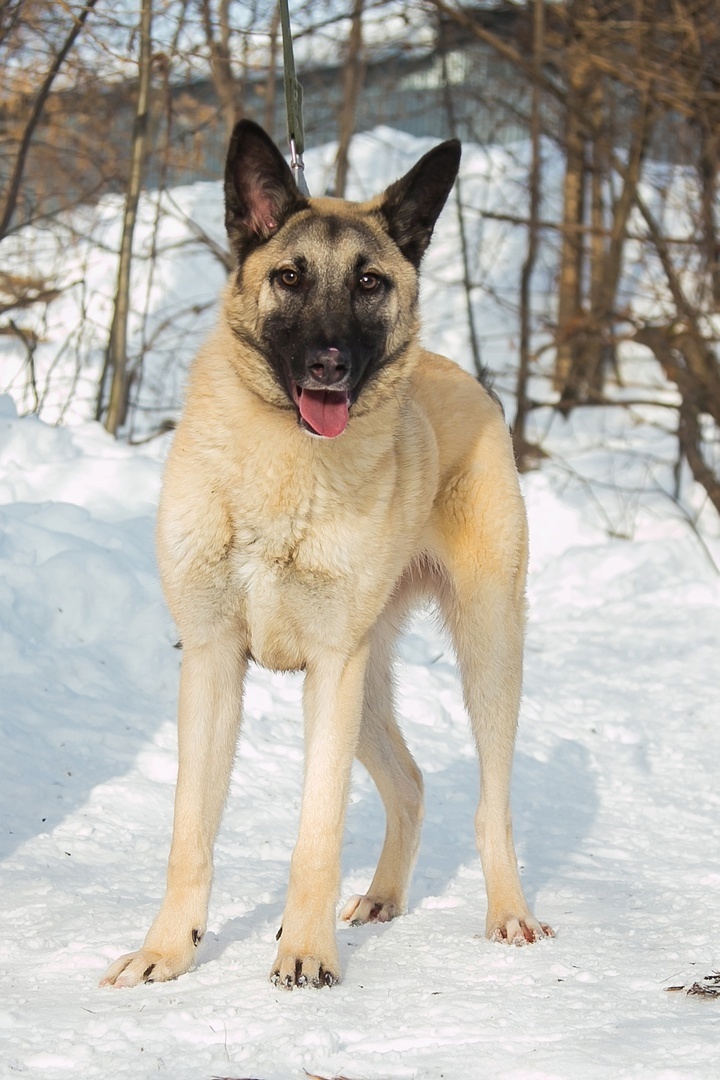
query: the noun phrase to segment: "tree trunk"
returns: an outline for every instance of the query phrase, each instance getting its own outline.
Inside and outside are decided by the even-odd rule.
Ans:
[[[349,159],[349,149],[351,140],[354,133],[357,104],[364,77],[363,44],[362,22],[365,0],[354,0],[351,27],[348,43],[347,57],[344,67],[343,99],[339,125],[339,138],[336,162],[335,195],[340,198],[344,197],[346,188]]]
[[[527,467],[531,449],[526,438],[526,427],[529,410],[528,384],[530,372],[531,300],[531,283],[537,255],[539,235],[541,173],[541,147],[540,80],[538,76],[532,83],[531,116],[531,137],[532,155],[529,179],[529,220],[526,256],[522,267],[520,287],[520,337],[519,362],[516,389],[516,413],[512,432],[513,446],[518,467],[522,472]],[[533,52],[535,69],[539,76],[542,71],[544,47],[544,0],[534,0]]]
[[[606,124],[606,111],[605,90],[602,80],[598,77],[591,91],[590,102],[592,133],[590,148],[590,216],[591,230],[589,242],[590,316],[588,323],[582,394],[596,395],[600,393],[604,379],[603,360],[609,337],[609,329],[605,317],[605,276],[607,268],[608,248],[606,233],[606,210],[610,184],[610,157]],[[615,289],[612,293],[614,301]]]
[[[473,307],[472,298],[473,283],[470,267],[469,247],[463,206],[461,178],[458,174],[455,185],[455,201],[462,262],[462,275],[469,336],[475,374],[481,382],[487,377],[487,370],[482,363]],[[452,91],[448,75],[446,58],[448,48],[443,24],[441,22],[439,32],[442,55],[442,71],[445,108],[452,137],[457,137],[457,124]]]
[[[152,0],[142,0],[140,35],[139,90],[133,131],[131,165],[125,206],[113,319],[111,329],[106,368],[112,375],[110,399],[104,425],[111,434],[116,435],[126,418],[129,386],[127,348],[127,328],[129,309],[133,238],[147,152],[150,100],[152,55]]]
[[[652,122],[649,101],[646,97],[638,103],[626,165],[622,166],[615,159],[614,170],[621,173],[621,190],[613,202],[609,241],[605,236],[606,217],[603,190],[607,185],[613,160],[602,117],[598,116],[598,124],[594,125],[592,190],[593,198],[590,278],[591,284],[587,340],[582,366],[574,383],[575,397],[593,399],[602,394],[608,355],[612,353],[616,298],[621,276],[628,223],[640,180]]]
[[[703,455],[702,414],[707,414],[715,421],[716,429],[720,428],[720,377],[718,373],[717,358],[690,333],[676,333],[674,326],[645,326],[636,331],[635,340],[651,349],[668,379],[675,383],[681,398],[678,414],[677,434],[680,451],[687,461],[694,478],[704,489],[716,510],[720,513],[720,476]]]
[[[212,78],[218,98],[225,128],[226,143],[229,143],[235,123],[237,110],[235,81],[232,70],[230,51],[230,31],[229,14],[230,0],[220,0],[218,17],[219,21],[219,37],[215,37],[210,0],[202,0],[202,15],[205,34],[210,56],[210,65]]]
[[[275,129],[275,112],[276,92],[278,80],[277,73],[278,38],[280,26],[280,6],[277,2],[274,10],[270,30],[270,37],[268,61],[268,76],[266,84],[266,89],[264,113],[264,127],[272,135]]]
[[[583,228],[585,208],[585,146],[584,103],[586,96],[587,61],[582,47],[573,43],[567,49],[568,65],[569,103],[567,113],[565,143],[566,164],[563,191],[563,232],[558,289],[557,346],[554,383],[556,389],[564,393],[571,383],[578,353],[578,342],[585,318],[582,303],[582,277],[584,253]]]
[[[718,238],[718,230],[716,204],[718,189],[718,136],[715,126],[711,127],[704,116],[700,134],[701,145],[698,166],[701,196],[701,234],[700,243],[704,253],[705,270],[709,280],[713,305],[716,310],[720,307],[720,242]]]

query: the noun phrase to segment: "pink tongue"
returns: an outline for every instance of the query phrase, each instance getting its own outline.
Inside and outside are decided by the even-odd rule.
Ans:
[[[346,428],[348,421],[348,397],[345,391],[311,390],[298,388],[299,392],[298,404],[301,415],[304,420],[314,432],[328,438],[333,438],[341,434]]]

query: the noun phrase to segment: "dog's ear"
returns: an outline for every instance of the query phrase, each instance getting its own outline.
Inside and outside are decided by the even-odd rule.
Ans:
[[[232,249],[240,258],[250,243],[268,240],[291,214],[307,205],[307,201],[299,194],[290,168],[276,145],[261,127],[252,121],[244,119],[236,124],[230,142],[225,169],[225,224]]]
[[[380,209],[387,222],[389,234],[409,261],[418,268],[431,239],[434,227],[455,181],[460,164],[461,146],[457,139],[446,141],[425,154],[407,174],[388,188],[382,198]]]

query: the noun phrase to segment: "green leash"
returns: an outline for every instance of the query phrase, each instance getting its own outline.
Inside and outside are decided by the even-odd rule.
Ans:
[[[305,198],[310,196],[304,172],[304,130],[302,110],[302,88],[296,76],[290,24],[288,0],[279,0],[283,45],[284,81],[288,134],[291,159],[290,163],[298,190]]]

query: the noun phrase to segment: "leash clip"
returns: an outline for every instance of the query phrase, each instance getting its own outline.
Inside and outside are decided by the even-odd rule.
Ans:
[[[290,149],[290,166],[294,176],[297,188],[303,196],[310,197],[309,190],[305,178],[303,157],[297,151],[294,137],[290,137],[289,143]]]

